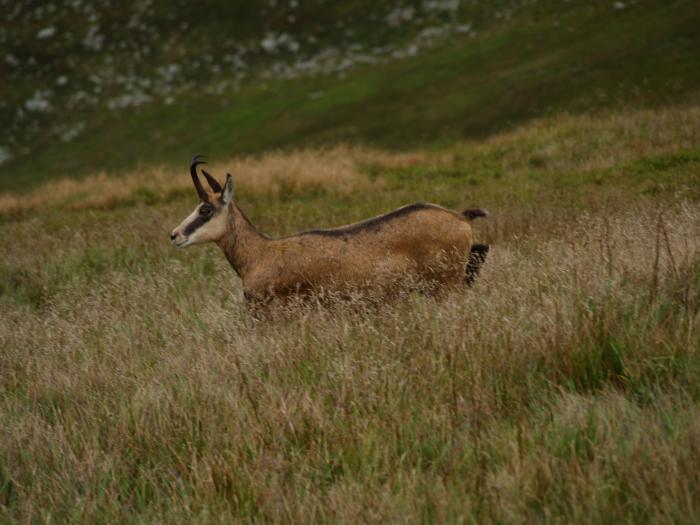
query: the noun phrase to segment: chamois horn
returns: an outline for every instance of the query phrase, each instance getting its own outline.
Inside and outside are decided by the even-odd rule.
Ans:
[[[207,172],[206,171],[202,169],[202,172],[208,182],[209,185],[214,192],[219,193],[221,192],[223,188],[221,186],[218,181]]]
[[[204,189],[197,175],[196,170],[197,165],[202,164],[206,164],[206,161],[201,160],[203,155],[196,154],[192,159],[190,163],[190,173],[195,187],[197,192],[200,199],[205,200],[207,193]]]

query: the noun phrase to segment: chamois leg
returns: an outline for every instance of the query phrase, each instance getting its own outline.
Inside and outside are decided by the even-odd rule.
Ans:
[[[270,315],[270,306],[272,302],[272,297],[265,294],[256,294],[249,291],[244,291],[244,299],[250,314],[256,321],[263,321],[268,319]]]
[[[489,245],[483,244],[474,244],[471,248],[467,265],[466,265],[464,281],[467,286],[472,286],[479,273],[480,269],[484,262],[490,249]]]

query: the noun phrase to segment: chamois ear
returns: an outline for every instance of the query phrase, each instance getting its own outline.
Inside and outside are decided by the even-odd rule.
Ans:
[[[227,205],[231,200],[233,196],[233,179],[231,175],[227,173],[227,178],[225,183],[221,197],[223,204]]]
[[[207,172],[205,170],[201,170],[206,179],[209,185],[214,192],[219,193],[223,190],[219,182],[214,178]]]

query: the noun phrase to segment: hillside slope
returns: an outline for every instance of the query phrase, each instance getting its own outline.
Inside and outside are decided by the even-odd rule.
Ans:
[[[213,15],[217,7],[193,14],[184,8],[171,10],[167,27],[189,24],[183,31],[164,31],[162,49],[149,40],[144,47],[152,50],[130,77],[137,87],[128,97],[101,77],[99,92],[111,94],[90,104],[63,111],[33,112],[37,119],[16,125],[12,110],[29,94],[33,97],[42,79],[4,84],[2,115],[5,132],[18,126],[11,159],[0,165],[0,191],[24,189],[47,177],[84,175],[102,170],[118,171],[152,163],[180,165],[195,151],[218,157],[312,144],[359,142],[400,149],[492,133],[534,116],[564,110],[578,112],[619,105],[669,105],[689,98],[700,86],[697,50],[700,46],[700,6],[693,0],[571,3],[549,2],[491,4],[489,10],[469,2],[406,3],[401,11],[394,5],[338,3],[335,11],[324,11],[319,5],[306,5],[303,16],[242,9],[247,2],[230,6],[243,17]],[[256,52],[250,51],[245,76],[237,72],[235,64],[225,68],[214,59],[217,48],[237,50],[235,37],[226,45],[216,36],[240,34],[243,41],[257,41]],[[155,96],[135,80],[141,71],[159,71],[171,80],[148,84],[163,87],[163,95]],[[113,73],[133,51],[127,46],[119,53],[111,52]],[[75,63],[82,63],[85,43],[66,55]],[[333,20],[344,20],[343,39],[328,29]],[[27,39],[43,30],[39,25],[22,24]],[[111,26],[116,33],[125,15],[106,10],[116,18]],[[165,8],[154,4],[144,16],[153,18]],[[136,106],[130,103],[140,92],[148,101]],[[19,68],[12,78],[22,80],[27,70]],[[335,56],[322,55],[328,48],[337,50]],[[316,57],[315,68],[308,66],[310,57]],[[92,62],[86,59],[84,69],[89,72]],[[33,104],[42,106],[41,96]]]

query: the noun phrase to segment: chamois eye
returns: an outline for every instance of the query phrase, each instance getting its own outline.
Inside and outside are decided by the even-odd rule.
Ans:
[[[199,211],[200,215],[205,216],[209,216],[213,213],[213,209],[210,204],[205,204],[201,206]]]

